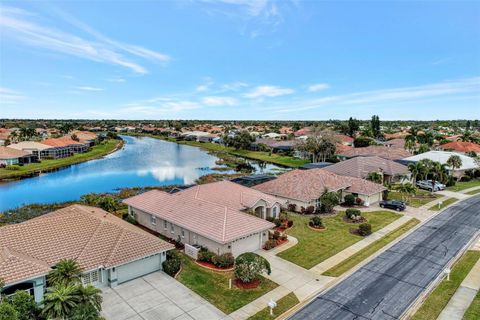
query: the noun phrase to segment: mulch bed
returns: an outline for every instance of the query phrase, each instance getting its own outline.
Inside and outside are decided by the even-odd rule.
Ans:
[[[277,239],[276,241],[276,245],[275,247],[270,249],[266,249],[264,246],[263,249],[264,250],[268,251],[278,247],[288,242],[289,241],[288,238],[284,240]]]
[[[312,230],[317,231],[325,231],[327,228],[324,226],[323,226],[319,228],[313,227],[309,225],[311,224],[307,224],[307,227]]]
[[[355,220],[349,219],[346,217],[344,217],[343,220],[345,223],[352,224],[359,224],[366,223],[369,221],[364,217],[363,217],[359,220]]]
[[[234,270],[234,266],[227,268],[222,268],[218,267],[212,263],[211,262],[199,261],[195,260],[194,262],[198,265],[211,270],[216,271],[226,272]]]
[[[251,281],[253,282],[245,283],[239,279],[236,279],[233,281],[235,286],[241,289],[253,289],[257,288],[260,284],[260,280],[258,279]]]

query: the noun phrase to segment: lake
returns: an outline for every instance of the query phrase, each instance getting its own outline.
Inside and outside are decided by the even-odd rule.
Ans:
[[[22,205],[36,203],[49,203],[62,202],[79,199],[81,195],[93,192],[98,193],[114,191],[119,188],[132,187],[171,185],[175,184],[180,185],[191,184],[202,175],[219,172],[210,169],[217,166],[215,162],[219,159],[199,148],[174,143],[147,137],[140,137],[122,136],[125,142],[124,148],[103,158],[67,167],[59,170],[16,181],[0,184],[0,211],[15,208]],[[280,167],[269,164],[261,167],[255,163],[251,163],[255,168],[257,173],[264,173]]]

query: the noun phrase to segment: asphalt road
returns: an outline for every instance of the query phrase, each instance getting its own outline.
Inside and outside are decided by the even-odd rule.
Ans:
[[[291,317],[292,320],[329,319],[341,320],[346,319],[356,320],[369,319],[398,319],[445,268],[449,261],[458,254],[480,229],[480,196],[475,196],[461,202],[445,210],[347,278],[331,289],[317,297]]]

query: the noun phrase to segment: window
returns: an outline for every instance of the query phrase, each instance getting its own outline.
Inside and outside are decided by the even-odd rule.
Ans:
[[[96,270],[91,272],[83,274],[82,277],[82,282],[84,285],[88,284],[92,284],[95,283],[99,281],[99,277],[98,270]]]
[[[156,216],[152,215],[151,216],[151,223],[152,225],[156,225]]]
[[[185,230],[183,229],[181,229],[181,235],[183,239],[185,236]]]
[[[166,231],[167,227],[167,222],[165,219],[164,224],[164,228]]]
[[[272,211],[273,215],[273,217],[276,217],[277,215],[277,207],[273,207]]]
[[[170,224],[171,228],[171,232],[172,234],[175,233],[174,225],[171,223]]]

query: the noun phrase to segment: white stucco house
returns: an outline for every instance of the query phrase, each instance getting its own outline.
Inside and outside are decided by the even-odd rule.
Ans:
[[[129,214],[135,218],[139,224],[167,237],[185,244],[203,246],[215,253],[220,254],[229,252],[236,256],[242,253],[254,251],[261,248],[268,238],[268,230],[274,227],[274,224],[264,219],[268,217],[279,218],[282,202],[274,197],[229,181],[221,181],[213,183],[198,185],[176,193],[168,193],[158,190],[154,190],[123,200],[129,206]]]
[[[21,223],[0,227],[0,277],[5,283],[4,294],[12,294],[17,290],[25,290],[34,296],[36,302],[41,303],[47,284],[46,279],[48,274],[61,259],[74,259],[83,271],[82,282],[86,284],[91,284],[97,287],[112,287],[130,280],[162,269],[162,263],[166,258],[166,252],[174,248],[172,244],[162,240],[137,227],[98,208],[77,205],[73,205]]]

